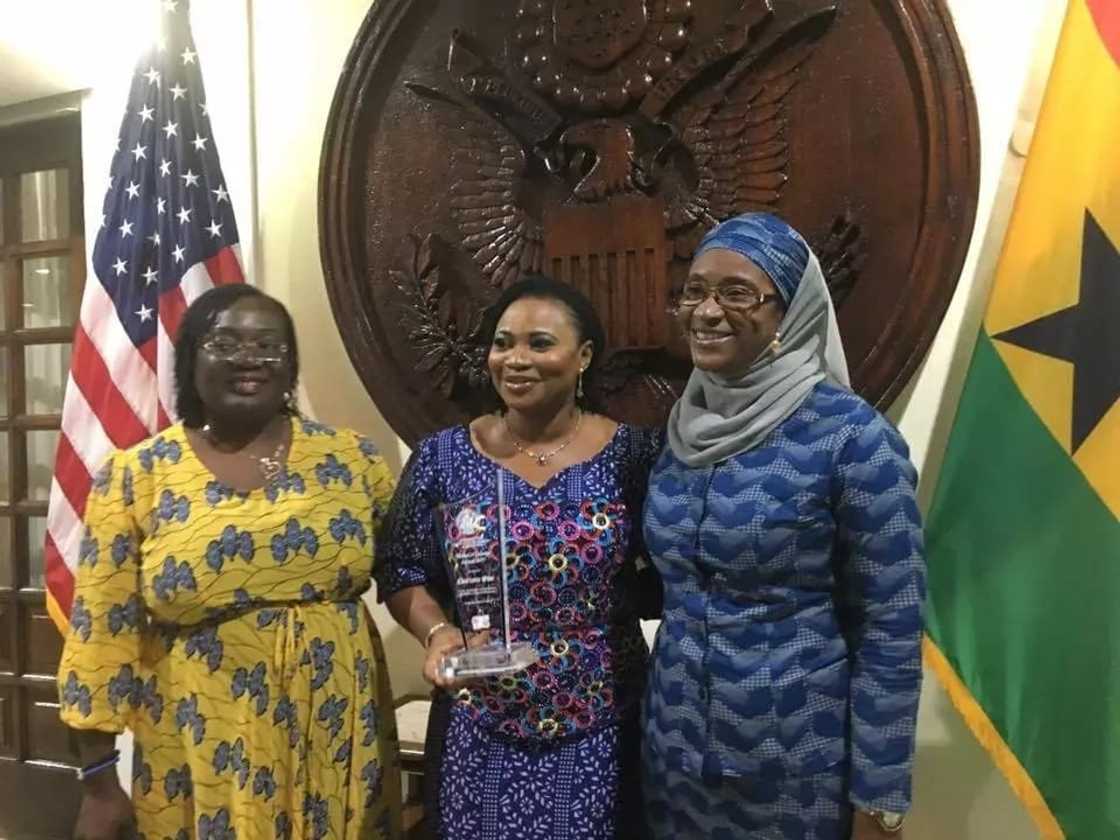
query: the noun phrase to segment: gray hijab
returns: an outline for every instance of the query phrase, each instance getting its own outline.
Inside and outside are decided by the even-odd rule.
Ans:
[[[819,262],[801,236],[792,227],[771,214],[755,213],[735,217],[713,228],[702,240],[695,255],[716,248],[737,251],[768,273],[788,307],[779,328],[779,349],[767,348],[742,377],[728,378],[712,372],[694,369],[679,400],[675,403],[668,421],[668,441],[675,456],[688,466],[706,466],[756,447],[800,406],[819,382],[824,381],[850,389],[848,370],[832,302]]]

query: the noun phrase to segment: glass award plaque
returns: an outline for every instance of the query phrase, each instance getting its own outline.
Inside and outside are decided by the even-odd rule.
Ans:
[[[507,553],[509,543],[503,469],[496,470],[496,492],[442,506],[440,519],[449,578],[451,582],[458,622],[464,636],[465,648],[445,657],[440,666],[441,673],[447,678],[458,679],[505,674],[521,670],[540,659],[531,643],[511,641]]]

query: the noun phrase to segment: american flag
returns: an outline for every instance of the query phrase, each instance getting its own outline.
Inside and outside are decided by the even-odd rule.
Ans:
[[[174,421],[173,340],[187,304],[214,285],[243,281],[236,224],[219,161],[206,104],[200,65],[190,28],[189,0],[164,0],[160,43],[138,62],[114,154],[93,255],[93,277],[87,280],[75,333],[49,505],[44,557],[49,611],[61,630],[65,628],[73,595],[74,572],[83,531],[81,519],[93,476],[112,449],[132,446]]]

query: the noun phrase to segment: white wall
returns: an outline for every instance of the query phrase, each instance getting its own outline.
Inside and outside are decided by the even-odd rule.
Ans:
[[[349,362],[332,319],[323,284],[318,245],[317,178],[325,120],[343,62],[370,3],[359,0],[194,0],[194,27],[224,169],[232,193],[251,279],[291,307],[301,339],[304,406],[312,415],[370,433],[398,468],[405,452],[366,395]],[[976,230],[958,291],[926,361],[890,413],[911,444],[914,459],[923,473],[923,498],[929,495],[955,403],[1022,162],[1006,153],[1016,122],[1030,121],[1064,3],[1059,0],[1019,0],[1013,7],[990,0],[948,0],[969,65],[978,105],[981,134],[981,183]],[[988,839],[1031,840],[1039,836],[1008,787],[965,729],[932,677],[927,680],[919,720],[915,807],[906,836],[911,840]],[[111,148],[127,86],[131,57],[109,53],[82,111],[87,182],[87,218],[96,221]],[[396,694],[424,689],[418,675],[419,647],[379,609],[374,612],[386,639]],[[1036,66],[1031,95],[1021,115],[1021,97],[1033,58]]]

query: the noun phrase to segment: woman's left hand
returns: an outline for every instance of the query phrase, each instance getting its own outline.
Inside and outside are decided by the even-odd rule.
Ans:
[[[883,829],[872,815],[856,810],[854,814],[852,831],[850,836],[852,840],[903,840],[905,828],[892,833]]]

